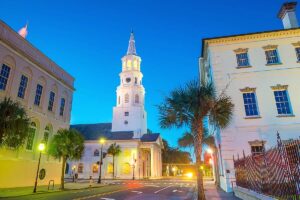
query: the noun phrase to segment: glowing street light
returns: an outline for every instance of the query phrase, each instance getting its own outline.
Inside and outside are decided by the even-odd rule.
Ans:
[[[100,141],[99,141],[101,145],[100,161],[99,166],[99,174],[98,183],[101,183],[101,175],[102,169],[103,155],[103,145],[105,144],[106,140],[105,138],[100,138]]]
[[[40,151],[37,170],[36,174],[35,183],[35,184],[34,188],[33,193],[36,193],[37,185],[38,176],[39,172],[40,164],[41,156],[42,152],[45,150],[45,145],[44,143],[40,143],[38,147],[39,152]]]

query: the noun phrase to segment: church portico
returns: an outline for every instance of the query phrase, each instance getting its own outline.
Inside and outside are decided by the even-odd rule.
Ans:
[[[113,116],[112,123],[85,124],[73,125],[70,127],[76,129],[85,137],[85,149],[83,157],[80,161],[69,163],[71,167],[69,171],[70,176],[77,172],[79,178],[88,179],[91,175],[94,180],[98,178],[100,171],[100,160],[101,150],[106,153],[110,145],[115,143],[120,146],[121,153],[113,158],[112,155],[107,154],[102,163],[101,168],[101,177],[104,179],[110,179],[114,178],[121,179],[130,179],[159,178],[162,173],[161,148],[163,148],[162,140],[159,133],[147,134],[147,114],[145,110],[145,89],[142,83],[143,75],[141,71],[141,59],[136,52],[134,35],[131,32],[127,53],[122,59],[122,71],[119,75],[120,79],[120,84],[117,88],[116,95],[116,106],[113,107]],[[107,141],[101,146],[99,142],[100,138],[103,138]]]

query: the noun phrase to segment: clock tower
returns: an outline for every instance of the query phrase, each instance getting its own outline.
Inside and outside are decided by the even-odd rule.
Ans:
[[[120,84],[117,88],[116,95],[117,93],[117,100],[116,105],[113,109],[112,132],[125,131],[134,131],[134,138],[141,138],[143,134],[147,133],[147,114],[144,107],[145,94],[145,90],[142,84],[143,75],[140,70],[141,58],[137,55],[135,45],[135,41],[133,32],[131,32],[127,53],[122,59],[122,72],[119,74],[120,78]]]

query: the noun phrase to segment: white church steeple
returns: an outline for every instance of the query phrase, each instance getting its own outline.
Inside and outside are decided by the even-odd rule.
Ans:
[[[145,90],[142,84],[143,75],[140,70],[141,59],[136,52],[135,41],[133,32],[131,32],[127,53],[122,59],[122,72],[119,74],[120,78],[120,84],[117,89],[117,100],[116,105],[113,109],[112,132],[121,131],[134,131],[134,138],[139,138],[147,132],[147,119],[146,112],[144,109],[144,104]]]

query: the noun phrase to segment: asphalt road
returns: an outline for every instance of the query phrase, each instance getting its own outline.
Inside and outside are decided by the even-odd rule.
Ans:
[[[97,199],[104,200],[192,200],[194,195],[195,183],[194,181],[172,180],[157,180],[153,181],[137,181],[135,182],[129,181],[127,185],[126,182],[116,183],[114,184],[124,184],[127,190],[96,196],[98,195],[92,195],[85,197],[76,199],[78,200],[89,199],[93,200]]]
[[[11,200],[31,200],[35,199],[44,200],[83,200],[88,199],[93,200],[97,199],[102,200],[192,200],[194,192],[195,186],[195,181],[191,180],[150,180],[146,181],[142,180],[136,180],[134,181],[130,180],[124,181],[103,181],[106,185],[102,187],[79,190],[74,190],[41,194],[31,195],[19,197],[9,198],[5,198]]]

